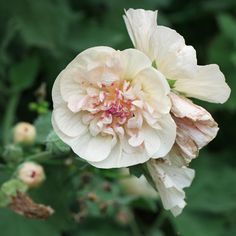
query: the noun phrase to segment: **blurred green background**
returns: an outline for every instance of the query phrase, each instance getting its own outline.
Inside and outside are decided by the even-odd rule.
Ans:
[[[181,216],[175,218],[168,213],[160,214],[160,202],[157,208],[150,207],[150,202],[144,202],[130,206],[136,220],[136,225],[129,226],[95,214],[84,221],[76,224],[66,222],[68,217],[63,210],[56,213],[52,220],[38,222],[20,217],[5,209],[0,209],[0,236],[75,236],[79,235],[88,236],[112,235],[183,236],[231,236],[236,235],[236,119],[236,0],[177,0],[83,0],[10,0],[6,1],[0,0],[0,125],[0,136],[2,145],[9,142],[12,125],[19,121],[26,121],[33,122],[43,110],[47,108],[47,103],[41,104],[37,99],[35,92],[44,81],[47,92],[45,99],[51,108],[51,98],[50,93],[54,80],[61,70],[81,51],[91,46],[104,45],[111,46],[117,49],[124,49],[132,46],[122,18],[125,9],[131,8],[158,9],[158,24],[168,26],[175,29],[184,36],[186,43],[194,46],[196,50],[199,64],[217,63],[225,75],[226,79],[232,90],[230,99],[223,105],[211,104],[195,101],[209,110],[221,127],[217,137],[208,147],[201,151],[200,155],[191,165],[196,171],[196,176],[191,187],[186,190],[188,204]],[[69,185],[60,184],[59,180],[64,170],[52,168],[49,173],[48,179],[57,178],[58,187],[53,187],[46,183],[40,191],[44,191],[44,199],[57,200],[59,205],[65,208],[64,204],[66,197],[60,195],[72,191]],[[98,173],[98,178],[107,178],[107,174]]]

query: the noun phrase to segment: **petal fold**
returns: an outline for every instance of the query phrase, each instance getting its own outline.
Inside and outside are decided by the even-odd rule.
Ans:
[[[157,190],[159,192],[164,208],[171,211],[174,216],[179,215],[182,211],[186,204],[185,199],[185,193],[182,189],[190,186],[192,181],[194,177],[194,170],[186,167],[181,167],[174,165],[167,160],[159,159],[156,160],[152,159],[147,162],[147,167]]]

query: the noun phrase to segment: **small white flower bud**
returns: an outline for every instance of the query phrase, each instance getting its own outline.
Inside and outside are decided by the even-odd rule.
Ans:
[[[25,122],[20,122],[15,126],[14,130],[14,134],[13,138],[15,143],[29,144],[33,143],[36,137],[36,130],[34,126],[29,123]]]
[[[19,167],[18,174],[18,178],[23,182],[29,186],[27,187],[36,187],[40,184],[42,183],[45,178],[45,175],[44,170],[42,166],[36,163],[32,162],[25,162]]]

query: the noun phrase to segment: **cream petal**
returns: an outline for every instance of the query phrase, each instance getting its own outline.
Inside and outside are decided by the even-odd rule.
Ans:
[[[180,150],[176,151],[188,162],[193,158],[197,156],[199,150],[206,145],[212,140],[214,139],[218,131],[218,126],[210,114],[206,110],[199,106],[194,104],[188,99],[184,97],[172,93],[169,94],[172,102],[171,112],[177,126],[177,131],[176,144]]]
[[[174,186],[178,186],[180,188],[190,187],[192,180],[194,177],[194,170],[183,166],[182,168],[178,167],[171,164],[166,163],[162,163],[160,164],[165,171],[166,175],[168,175],[170,178]]]
[[[115,145],[116,140],[110,135],[108,136],[99,136],[93,137],[89,132],[85,132],[81,135],[74,137],[70,137],[64,133],[59,129],[58,125],[55,121],[55,117],[56,116],[52,115],[52,123],[54,130],[59,137],[63,140],[62,141],[69,145],[76,154],[83,159],[84,159],[89,162],[100,162],[106,158],[110,153]],[[96,152],[93,151],[96,150]]]
[[[193,79],[193,77],[180,80],[177,81],[175,85],[175,89],[180,92],[184,93],[186,96],[191,97],[197,98],[206,101],[216,103],[224,103],[228,99],[230,95],[230,91],[231,91],[228,85],[226,84],[224,75],[216,64],[209,64],[211,65],[202,66],[198,66],[197,69],[197,73]]]
[[[136,9],[138,10],[130,9],[127,11],[125,11],[125,15],[123,17],[130,37],[134,46],[146,54],[149,55],[150,50],[149,47],[149,41],[152,34],[156,27],[157,21],[157,11],[146,11],[142,9]]]
[[[68,104],[67,105],[71,112],[72,111],[74,113],[81,111],[81,110],[86,103],[86,102],[88,98],[89,97],[83,94],[78,94],[80,95],[74,95],[70,96],[68,100]]]
[[[149,58],[144,54],[142,52],[135,49],[127,49],[123,51],[121,51],[120,55],[120,59],[122,64],[123,72],[122,77],[127,80],[131,80],[141,71],[146,68],[151,67],[151,62]]]
[[[83,159],[87,160],[89,162],[98,162],[102,161],[108,157],[112,150],[114,145],[114,141],[111,135],[104,136],[98,135],[94,137],[93,137],[89,132],[84,135],[78,138],[73,140],[71,143],[71,147],[74,152]]]
[[[161,141],[159,136],[157,130],[156,130],[152,128],[147,125],[145,125],[142,129],[141,131],[144,137],[144,145],[146,150],[149,157],[151,157],[156,153],[157,153],[160,147]]]
[[[151,67],[147,68],[145,68],[139,72],[137,76],[136,77],[134,82],[139,83],[141,83],[142,90],[147,93],[154,97],[160,98],[164,96],[162,95],[166,95],[170,92],[170,88],[168,84],[168,83],[163,75],[157,70]]]
[[[137,75],[134,81],[132,82],[137,83],[139,83],[141,86],[144,93],[146,105],[147,106],[148,104],[151,109],[155,108],[155,110],[161,113],[169,113],[171,105],[170,101],[167,95],[170,91],[170,88],[164,76],[154,68],[148,68],[141,71]]]
[[[114,48],[103,46],[99,46],[95,47],[92,47],[85,50],[76,56],[70,63],[67,67],[68,68],[73,67],[82,68],[86,70],[91,70],[99,66],[104,65],[105,65],[106,62],[108,57],[109,57],[115,52],[117,51],[113,49]]]
[[[199,106],[194,104],[192,101],[180,95],[174,94],[176,93],[171,92],[169,95],[172,104],[171,111],[173,115],[179,118],[184,118],[186,117],[192,120],[193,121],[199,121],[197,120],[207,121],[212,119],[212,116],[206,110]]]
[[[59,106],[64,103],[64,102],[61,95],[60,86],[60,81],[62,74],[62,72],[61,72],[56,79],[53,85],[52,90],[52,96],[53,104],[53,108],[55,108]]]
[[[167,78],[172,80],[176,80],[191,76],[197,69],[197,62],[196,53],[195,49],[191,46],[186,46],[185,43],[184,38],[174,30],[164,26],[157,26],[157,30],[153,33],[150,45],[150,47],[154,53],[156,65],[159,71]]]
[[[176,166],[166,160],[154,160],[152,159],[146,163],[150,174],[160,195],[164,208],[171,211],[176,216],[181,213],[183,208],[185,207],[186,203],[184,199],[185,195],[183,188],[190,186],[192,181],[194,177],[194,170],[186,167],[182,167]]]
[[[123,149],[122,144],[117,142],[116,146],[113,148],[109,156],[104,160],[100,162],[88,162],[92,165],[98,168],[102,168],[106,169],[113,168],[117,168],[126,167],[139,164],[146,162],[149,158],[147,154],[143,152],[136,151],[132,153],[126,153]]]
[[[84,92],[79,82],[80,79],[83,80],[83,78],[81,78],[81,74],[79,69],[74,67],[70,67],[72,68],[67,68],[61,72],[60,81],[60,90],[63,100],[67,102],[71,96],[77,96],[83,93],[85,93]]]
[[[52,115],[57,126],[64,134],[68,136],[73,137],[79,136],[83,134],[87,131],[87,126],[85,126],[82,122],[82,115],[79,113],[74,114],[64,105],[63,105],[53,110],[53,114]]]
[[[158,124],[161,128],[162,129],[158,129],[158,135],[161,142],[160,147],[156,153],[154,155],[156,158],[163,157],[170,151],[175,141],[176,137],[176,125],[170,114],[166,114],[164,119],[162,116],[162,119],[158,120]]]
[[[103,68],[108,58],[112,56],[116,51],[109,47],[94,47],[86,50],[81,53],[61,72],[60,77],[60,88],[61,94],[64,100],[68,101],[69,97],[73,95],[77,95],[83,93],[83,89],[80,83],[83,82],[97,82],[101,80],[101,76],[97,76],[95,81],[94,80],[94,75],[98,75],[103,73]],[[93,69],[95,71],[93,74]],[[100,74],[98,72],[100,69]]]
[[[170,209],[171,212],[175,217],[181,214],[183,210],[183,208],[177,206]]]
[[[129,9],[124,17],[124,18],[129,35],[135,47],[146,54],[151,60],[151,61],[155,60],[158,70],[162,72],[168,79],[176,80],[190,75],[196,70],[197,61],[196,57],[196,53],[193,47],[185,45],[184,38],[174,30],[164,26],[157,26],[156,20],[157,16],[157,12],[151,11]]]
[[[136,147],[140,146],[143,142],[145,138],[143,132],[138,132],[138,134],[136,135],[134,135],[129,138],[128,142],[132,147]]]

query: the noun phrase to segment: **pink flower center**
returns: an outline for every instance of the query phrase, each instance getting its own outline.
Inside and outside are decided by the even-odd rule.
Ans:
[[[103,111],[104,111],[101,115],[101,119],[107,118],[111,118],[112,120],[112,124],[120,123],[125,123],[127,119],[128,119],[133,116],[131,111],[132,103],[131,105],[132,100],[130,99],[125,97],[125,93],[128,89],[130,85],[126,83],[126,84],[116,82],[118,83],[112,83],[112,84],[108,86],[104,85],[102,87],[103,89],[101,93],[100,102],[97,106],[99,108]]]

